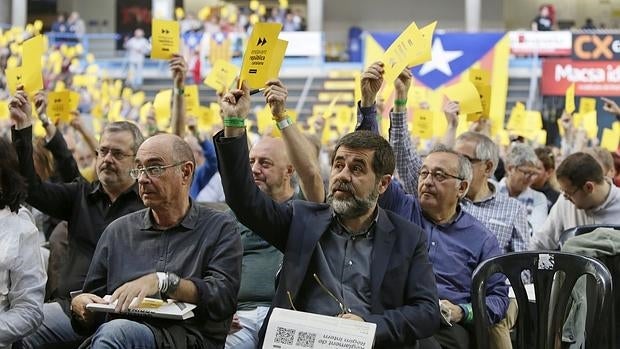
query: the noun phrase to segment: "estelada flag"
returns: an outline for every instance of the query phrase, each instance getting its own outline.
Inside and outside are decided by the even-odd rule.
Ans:
[[[439,34],[435,31],[432,44],[432,59],[425,63],[412,69],[414,80],[408,100],[413,110],[418,108],[416,104],[422,97],[433,111],[442,111],[444,99],[443,88],[457,83],[462,79],[470,80],[469,73],[471,69],[482,69],[490,72],[491,99],[489,111],[493,126],[492,134],[502,130],[504,125],[508,80],[509,42],[508,36],[504,33],[468,33],[456,32]],[[388,33],[370,32],[365,38],[365,67],[380,59],[385,51],[397,37],[400,33]],[[435,136],[442,136],[445,131],[445,125],[435,125],[434,130]],[[441,118],[434,118],[441,122],[446,122]]]

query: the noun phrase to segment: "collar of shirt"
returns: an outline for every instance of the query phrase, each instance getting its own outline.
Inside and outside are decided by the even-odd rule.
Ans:
[[[4,208],[0,209],[0,219],[1,219],[5,217],[10,215],[11,214],[11,210],[7,207],[5,206]]]
[[[425,221],[429,222],[428,223],[437,227],[441,230],[445,232],[451,229],[465,229],[471,226],[473,223],[471,219],[474,216],[469,215],[462,209],[460,205],[457,205],[457,211],[456,215],[452,217],[451,221],[441,224],[437,224],[430,220],[422,211],[422,215]]]
[[[367,229],[361,232],[354,233],[343,224],[340,219],[340,216],[333,211],[332,216],[340,229],[336,229],[338,234],[346,233],[352,238],[361,238],[359,237],[368,238],[374,236],[375,227],[377,223],[379,215],[378,216],[379,209],[378,204],[373,213],[373,217],[372,222]]]
[[[104,189],[100,181],[96,181],[91,184],[92,188],[92,190],[87,194],[91,197],[93,197],[97,195],[103,195],[107,196],[107,194]],[[137,181],[129,188],[129,189],[122,193],[119,197],[126,194],[126,193],[133,192],[137,195],[136,196],[140,197],[139,192]]]
[[[174,227],[166,229],[164,230],[169,230],[181,226],[188,230],[192,230],[196,227],[196,223],[198,219],[199,213],[198,205],[189,197],[190,203],[190,207],[187,213],[181,221],[181,222]],[[152,218],[152,210],[149,208],[147,208],[144,213],[143,224],[140,230],[157,230],[155,223]]]
[[[498,193],[498,192],[495,185],[492,181],[488,180],[487,184],[491,193],[492,194],[483,199],[476,201],[475,202],[466,197],[465,196],[462,200],[468,201],[477,204],[483,203],[494,199]]]

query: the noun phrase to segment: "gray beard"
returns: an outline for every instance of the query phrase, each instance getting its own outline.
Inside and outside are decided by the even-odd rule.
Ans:
[[[331,205],[336,213],[343,218],[348,219],[360,217],[368,212],[376,203],[379,194],[377,188],[365,198],[359,198],[353,194],[348,199],[338,199],[334,198],[333,193],[330,193],[327,198],[327,203]]]

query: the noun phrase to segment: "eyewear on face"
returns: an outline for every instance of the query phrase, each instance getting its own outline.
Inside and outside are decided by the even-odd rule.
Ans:
[[[467,156],[469,155],[462,154],[460,154],[464,157],[469,160],[472,165],[476,163],[482,162],[483,160],[484,159],[480,159]]]
[[[518,171],[522,173],[525,177],[530,178],[537,176],[538,174],[537,172],[529,171],[524,170],[520,168],[517,168]]]
[[[130,169],[129,173],[132,178],[136,180],[144,173],[149,177],[158,177],[162,175],[165,169],[177,166],[184,164],[184,162],[180,162],[175,164],[165,165],[159,165],[146,167],[136,168]]]
[[[437,182],[442,182],[449,178],[451,178],[459,180],[463,180],[463,178],[453,175],[444,172],[440,170],[432,171],[425,170],[421,170],[419,173],[419,177],[420,179],[425,180],[429,175],[430,174],[432,179]]]
[[[576,193],[582,189],[583,188],[579,187],[570,193],[569,193],[563,190],[561,192],[562,194],[565,198],[569,198],[573,197]]]
[[[109,154],[111,154],[113,158],[117,160],[121,160],[125,158],[126,157],[130,157],[135,155],[133,154],[126,154],[121,151],[122,150],[105,148],[100,148],[95,151],[96,156],[103,158],[104,158]]]

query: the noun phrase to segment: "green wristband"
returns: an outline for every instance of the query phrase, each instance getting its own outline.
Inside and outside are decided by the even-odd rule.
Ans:
[[[459,304],[460,307],[464,310],[465,314],[463,319],[462,320],[463,323],[467,324],[471,324],[473,321],[473,311],[471,303],[467,303],[465,304]]]
[[[407,99],[396,99],[394,102],[395,106],[406,106],[407,104]]]
[[[245,120],[244,118],[234,117],[227,117],[229,118],[224,118],[223,123],[225,127],[241,128],[245,128]]]

